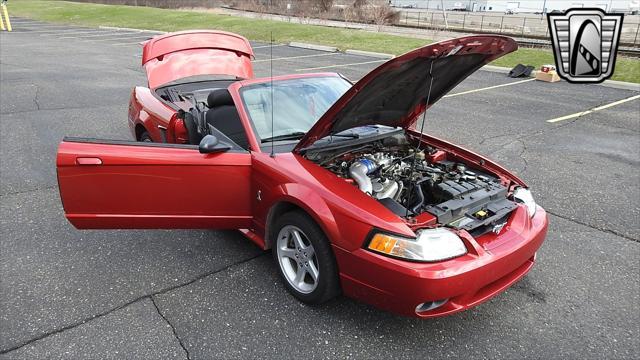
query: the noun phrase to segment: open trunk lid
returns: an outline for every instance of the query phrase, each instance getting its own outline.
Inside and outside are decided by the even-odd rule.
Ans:
[[[169,33],[155,37],[145,42],[143,46],[142,63],[146,71],[149,85],[151,90],[183,78],[206,75],[235,77],[241,79],[248,79],[253,78],[253,71],[251,61],[253,57],[253,51],[247,39],[239,35],[227,32],[208,30],[192,30]]]

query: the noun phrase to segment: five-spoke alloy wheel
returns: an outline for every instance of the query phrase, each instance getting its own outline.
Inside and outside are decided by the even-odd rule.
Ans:
[[[337,268],[333,254],[328,240],[316,223],[306,214],[300,211],[294,211],[283,215],[274,223],[273,255],[285,284],[289,291],[300,300],[309,303],[322,303],[336,296],[339,292],[339,285]]]
[[[317,286],[319,274],[318,264],[314,248],[303,232],[297,227],[293,225],[286,225],[280,231],[277,238],[277,250],[278,261],[285,278],[291,286],[301,293],[311,293]]]

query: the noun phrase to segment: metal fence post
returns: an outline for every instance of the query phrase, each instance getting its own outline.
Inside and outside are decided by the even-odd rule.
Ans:
[[[524,35],[525,28],[526,24],[526,19],[528,18],[524,17],[523,20],[522,31],[522,35]]]
[[[482,31],[483,29],[484,15],[482,15],[481,18],[481,23],[480,30]]]
[[[431,20],[430,22],[431,26],[435,26],[434,23],[434,12],[432,12],[431,15]]]
[[[406,11],[405,14],[405,25],[409,24],[408,23],[408,11]]]
[[[462,29],[465,29],[466,19],[466,14],[467,13],[463,14],[463,20]]]
[[[545,23],[545,37],[549,36],[548,35],[549,28],[548,27],[548,23]]]
[[[501,34],[503,30],[504,17],[504,16],[501,17],[500,32]]]
[[[417,26],[420,27],[421,12],[418,12],[418,17]]]
[[[636,33],[634,40],[634,45],[635,47],[638,38],[638,34],[640,30],[640,24],[639,22]]]

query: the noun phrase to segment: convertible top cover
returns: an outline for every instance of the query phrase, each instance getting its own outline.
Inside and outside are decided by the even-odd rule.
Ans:
[[[150,88],[154,89],[162,85],[187,77],[206,75],[235,77],[241,79],[248,79],[253,78],[253,71],[251,61],[253,57],[253,51],[247,39],[239,35],[223,31],[203,30],[192,30],[188,31],[176,32],[157,36],[145,42],[143,46],[142,64],[145,68]]]

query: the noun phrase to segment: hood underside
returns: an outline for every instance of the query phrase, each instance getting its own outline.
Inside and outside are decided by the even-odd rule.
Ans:
[[[294,150],[296,152],[311,145],[317,140],[326,136],[357,127],[369,125],[382,125],[406,128],[410,127],[416,122],[419,115],[471,74],[486,64],[517,49],[517,45],[513,39],[502,36],[470,36],[432,44],[412,51],[386,62],[365,76],[343,95],[318,121],[301,140]]]

